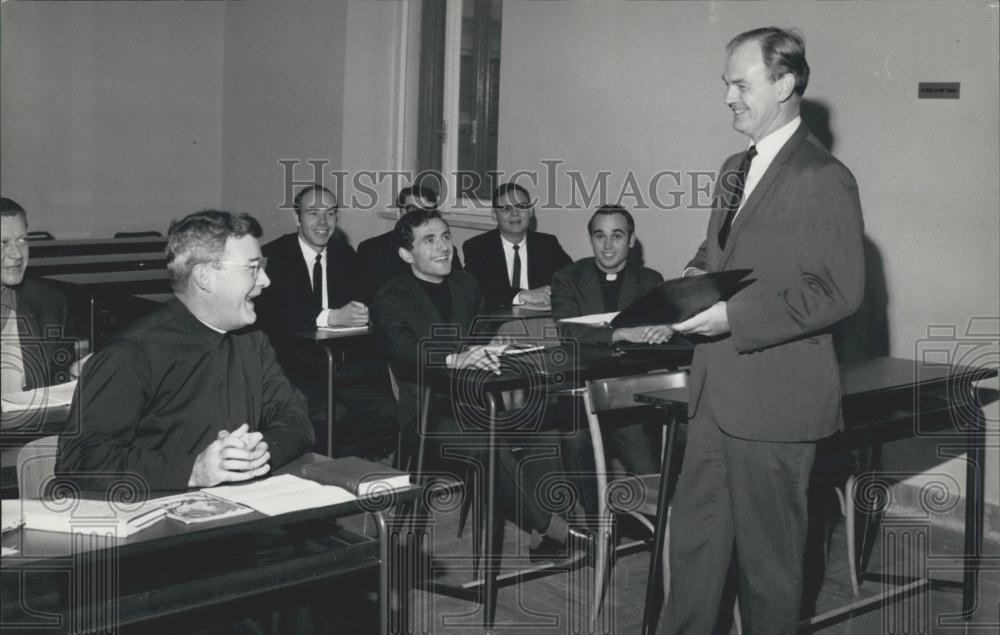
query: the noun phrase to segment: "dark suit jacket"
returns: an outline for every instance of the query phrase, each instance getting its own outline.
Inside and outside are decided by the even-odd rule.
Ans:
[[[554,320],[605,312],[595,259],[590,257],[580,260],[556,272],[552,280],[552,292],[551,296],[552,314]],[[630,261],[624,272],[624,276],[616,310],[623,309],[661,282],[664,278],[657,272]],[[561,338],[573,339],[582,344],[612,345],[613,330],[609,328],[597,328],[584,325],[564,324],[559,326]]]
[[[21,285],[13,288],[16,304],[18,333],[21,346],[26,390],[70,381],[69,367],[77,357],[77,342],[74,338],[69,317],[67,298],[61,291],[46,283],[30,277],[25,277]]]
[[[509,279],[499,229],[494,229],[465,241],[463,245],[463,254],[467,271],[473,274],[478,282],[483,295],[485,307],[489,309],[510,305],[514,297],[521,289],[512,287]],[[558,270],[572,263],[572,259],[565,252],[554,235],[529,230],[526,237],[528,253],[526,265],[529,285],[532,289],[551,284],[553,274]]]
[[[692,364],[690,413],[693,417],[700,403],[708,399],[720,428],[732,436],[765,441],[807,441],[826,437],[841,428],[841,398],[838,363],[830,334],[833,324],[855,312],[862,299],[864,285],[863,220],[856,182],[850,171],[820,145],[802,124],[781,149],[735,219],[725,250],[719,248],[717,238],[726,211],[718,205],[711,215],[706,238],[690,265],[711,272],[742,268],[753,269],[754,282],[727,302],[731,334],[697,346]],[[721,173],[737,169],[743,152],[727,158]],[[722,200],[717,183],[715,201]]]
[[[268,333],[275,346],[289,333],[313,328],[321,307],[314,301],[312,293],[312,270],[303,259],[297,232],[281,236],[262,247],[263,255],[268,258],[266,272],[272,283],[262,293],[256,303],[261,327]],[[359,269],[355,252],[348,244],[332,239],[327,246],[327,289],[330,308],[339,308],[350,301],[362,299],[359,283]]]
[[[387,281],[401,274],[409,274],[411,270],[410,265],[401,259],[398,254],[398,249],[393,230],[360,242],[358,246],[357,255],[363,278],[362,294],[366,303],[371,303],[378,289]],[[462,270],[462,264],[456,249],[453,253],[452,264],[453,271]]]
[[[453,271],[446,279],[450,289],[453,308],[453,325],[445,325],[441,316],[414,276],[398,276],[385,283],[376,294],[372,309],[374,332],[387,356],[391,367],[399,385],[399,407],[400,425],[403,430],[413,430],[417,420],[419,396],[419,368],[426,362],[429,346],[443,354],[460,351],[462,338],[467,337],[482,306],[478,285],[471,275],[463,271]]]

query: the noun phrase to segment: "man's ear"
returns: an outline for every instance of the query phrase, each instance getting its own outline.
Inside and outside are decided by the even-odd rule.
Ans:
[[[634,247],[636,240],[636,234],[632,233],[629,238],[629,247],[630,249]]]
[[[409,264],[413,264],[414,258],[411,252],[407,250],[402,247],[398,247],[398,253],[399,257],[405,262]]]
[[[786,102],[791,97],[794,92],[795,84],[795,76],[791,73],[786,73],[777,80],[778,88],[778,98],[779,102]]]
[[[210,293],[214,284],[214,277],[212,274],[210,263],[199,263],[194,266],[191,275],[191,279],[195,284],[199,288],[206,293]]]

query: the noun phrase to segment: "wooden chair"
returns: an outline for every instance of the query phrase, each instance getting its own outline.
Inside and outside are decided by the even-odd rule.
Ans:
[[[58,435],[51,435],[31,441],[21,448],[16,458],[18,491],[20,499],[38,499],[42,497],[48,484],[54,477],[55,464],[58,451]]]
[[[616,510],[610,509],[608,502],[608,480],[603,439],[599,418],[601,413],[625,409],[650,410],[635,403],[634,394],[687,386],[688,371],[657,371],[652,373],[627,377],[588,381],[581,391],[593,446],[597,487],[599,530],[595,568],[594,599],[591,612],[591,622],[596,625],[602,606],[605,586],[610,576],[611,541],[613,534],[610,530]],[[645,516],[655,516],[660,474],[640,475],[639,481],[645,488],[644,500],[639,508],[628,512],[652,532],[654,528]]]
[[[29,242],[33,241],[50,240],[54,240],[54,236],[50,232],[42,230],[28,232],[27,237]]]

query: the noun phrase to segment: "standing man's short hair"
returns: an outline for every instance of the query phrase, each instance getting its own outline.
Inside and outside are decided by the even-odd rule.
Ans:
[[[22,216],[27,224],[26,213],[23,207],[13,200],[2,196],[0,199],[0,216],[10,217],[17,216]]]
[[[324,192],[330,195],[335,202],[335,208],[339,208],[339,199],[332,191],[320,184],[312,184],[301,189],[295,196],[293,200],[293,208],[297,216],[301,218],[302,208],[302,200],[308,193],[313,192],[317,198]]]
[[[795,93],[801,97],[804,93],[809,80],[810,70],[805,54],[805,42],[803,36],[795,30],[786,30],[776,27],[764,27],[742,33],[733,38],[726,46],[727,53],[731,55],[741,45],[749,41],[758,41],[763,60],[771,81],[775,81],[787,73],[791,73],[795,78]]]
[[[599,216],[621,215],[626,219],[628,230],[630,236],[635,234],[635,221],[631,213],[622,206],[618,205],[604,205],[597,209],[588,222],[588,234],[593,233],[593,227],[596,220]]]
[[[166,252],[166,260],[172,288],[177,292],[185,291],[194,265],[211,262],[221,257],[225,250],[226,241],[230,238],[241,238],[248,235],[258,238],[263,234],[259,221],[247,214],[216,210],[202,210],[172,222],[169,228]]]
[[[396,223],[394,231],[397,246],[412,252],[414,244],[414,230],[418,227],[422,226],[428,223],[433,219],[439,219],[444,220],[439,212],[435,210],[416,209],[408,212],[401,217]]]

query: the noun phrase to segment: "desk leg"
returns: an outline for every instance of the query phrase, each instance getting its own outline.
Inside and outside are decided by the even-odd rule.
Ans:
[[[680,415],[671,423],[671,411],[664,408],[664,414],[668,428],[667,442],[661,468],[661,478],[658,496],[657,511],[657,519],[652,553],[650,559],[647,581],[641,635],[649,635],[655,628],[663,603],[664,595],[662,570],[664,546],[667,529],[669,496],[669,479],[672,469],[672,462],[677,428],[680,423]]]
[[[327,448],[326,455],[332,458],[333,446],[333,437],[335,414],[334,391],[335,365],[332,351],[329,346],[324,346],[323,349],[325,353],[327,361],[327,414],[326,418],[327,432]]]
[[[486,396],[488,408],[489,422],[486,483],[487,487],[486,514],[486,552],[483,564],[484,582],[484,629],[489,632],[493,627],[498,594],[497,577],[500,548],[497,538],[501,533],[496,524],[503,522],[502,514],[498,513],[496,501],[496,484],[498,468],[498,451],[495,433],[495,424],[499,411],[497,395],[487,392]]]
[[[964,549],[965,555],[963,578],[963,598],[962,603],[963,615],[966,620],[970,619],[976,603],[978,587],[978,562],[982,555],[982,547],[984,503],[984,462],[985,422],[977,418],[974,429],[968,436],[966,483],[966,497]],[[975,388],[969,384],[964,391],[971,396]]]
[[[380,623],[379,632],[383,635],[387,635],[390,631],[390,610],[389,606],[390,596],[390,576],[389,572],[390,560],[389,534],[386,520],[383,511],[375,511],[371,513],[374,518],[379,542],[379,615]],[[401,588],[396,590],[401,594],[407,591]],[[406,632],[405,628],[401,628],[396,632]]]

